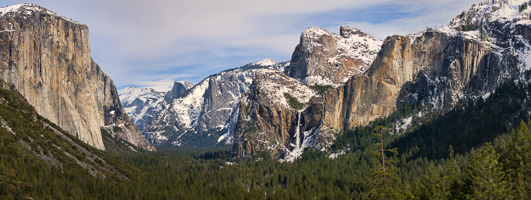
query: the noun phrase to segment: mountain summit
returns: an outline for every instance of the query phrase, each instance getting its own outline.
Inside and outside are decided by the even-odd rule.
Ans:
[[[327,90],[320,96],[315,97],[298,117],[291,117],[291,122],[282,123],[298,128],[290,128],[277,132],[260,131],[270,127],[276,127],[280,125],[272,117],[271,112],[245,113],[240,114],[251,118],[240,118],[236,136],[233,153],[239,156],[252,156],[258,151],[266,151],[277,158],[292,159],[293,145],[300,141],[310,141],[307,146],[321,150],[326,150],[336,136],[342,132],[366,125],[378,118],[387,116],[404,105],[431,105],[436,109],[447,111],[479,98],[485,98],[506,82],[529,83],[524,75],[531,67],[530,51],[531,31],[531,8],[522,5],[528,1],[495,0],[475,6],[453,19],[450,24],[440,29],[428,29],[420,33],[406,36],[389,36],[381,45],[374,45],[374,51],[369,51],[372,45],[364,46],[362,51],[346,51],[337,44],[356,38],[363,38],[365,34],[348,28],[341,28],[341,35],[333,35],[322,29],[310,28],[301,35],[301,42],[294,52],[291,63],[285,73],[309,85],[336,84],[337,88]],[[347,57],[360,63],[370,64],[368,68],[353,68],[359,70],[343,84],[336,75],[341,73],[328,68],[335,68],[327,61],[336,61],[338,57]],[[260,101],[260,93],[251,93],[250,100],[256,109],[269,105]],[[369,52],[367,59],[354,59],[354,52]],[[287,143],[277,138],[280,134],[284,138],[290,138]],[[342,62],[336,69],[342,69],[346,62]],[[253,121],[259,121],[258,126],[253,126]],[[261,138],[276,138],[273,140],[265,140]],[[339,56],[331,52],[341,52]],[[278,147],[279,142],[284,147]]]
[[[13,85],[41,115],[86,143],[99,149],[105,149],[102,137],[101,131],[104,130],[142,149],[149,150],[155,150],[141,134],[138,128],[130,122],[129,118],[125,113],[118,97],[118,93],[112,81],[91,58],[88,30],[87,26],[78,22],[71,20],[38,6],[29,4],[19,4],[0,9],[0,78]]]
[[[287,75],[297,79],[308,85],[329,85],[337,88],[354,75],[364,73],[372,63],[382,44],[382,41],[378,40],[367,34],[355,29],[345,26],[340,26],[340,35],[332,33],[320,28],[313,27],[306,30],[301,34],[300,42],[295,49],[292,56],[290,65],[284,70]]]

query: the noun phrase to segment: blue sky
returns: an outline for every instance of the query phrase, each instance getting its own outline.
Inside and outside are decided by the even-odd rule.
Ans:
[[[153,87],[161,91],[169,90],[173,81],[184,80],[197,83],[209,75],[226,69],[240,66],[266,58],[270,58],[279,61],[288,61],[295,47],[298,43],[301,32],[312,26],[324,28],[337,33],[341,24],[360,29],[380,39],[396,34],[402,35],[419,32],[428,27],[439,27],[446,24],[457,15],[479,1],[475,0],[338,0],[270,0],[266,1],[232,0],[176,0],[74,0],[1,0],[0,7],[20,3],[32,3],[42,6],[62,15],[88,25],[90,30],[91,49],[92,57],[111,78],[119,89],[131,85],[142,87]]]

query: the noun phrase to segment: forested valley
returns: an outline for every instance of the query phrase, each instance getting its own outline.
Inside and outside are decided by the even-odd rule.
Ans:
[[[52,151],[51,143],[39,139],[38,135],[31,135],[29,139],[19,134],[15,135],[5,128],[0,128],[0,193],[3,199],[18,199],[30,196],[54,199],[290,199],[509,199],[528,199],[531,194],[531,123],[525,123],[527,116],[521,109],[526,106],[516,102],[525,102],[529,88],[510,83],[486,99],[479,99],[445,114],[430,106],[407,105],[388,117],[373,122],[370,126],[358,128],[342,134],[331,148],[333,154],[308,148],[301,158],[292,163],[275,161],[266,153],[260,153],[254,157],[238,160],[231,154],[229,147],[212,149],[161,149],[157,152],[131,152],[123,143],[105,135],[105,141],[109,151],[92,150],[115,167],[118,173],[106,173],[104,177],[92,175],[74,163],[66,162],[60,167],[49,166],[17,141],[22,140],[39,140],[40,148]],[[2,118],[28,122],[26,126],[19,126],[22,132],[27,128],[34,128],[51,139],[53,134],[46,128],[37,128],[29,108],[16,95],[3,90],[3,99],[13,103],[4,105]],[[398,131],[394,123],[407,117],[413,117],[414,128]],[[8,111],[21,114],[9,115]],[[14,112],[13,107],[22,108]],[[422,117],[418,117],[420,112],[424,113]]]

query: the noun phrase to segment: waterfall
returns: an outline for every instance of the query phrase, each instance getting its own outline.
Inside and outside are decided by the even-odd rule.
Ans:
[[[299,109],[298,114],[298,120],[295,135],[296,133],[296,149],[300,149],[301,148],[300,129],[300,124],[301,112]]]

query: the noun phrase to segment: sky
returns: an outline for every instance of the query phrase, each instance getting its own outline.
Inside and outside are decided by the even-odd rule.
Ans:
[[[152,0],[0,0],[0,7],[21,3],[31,3],[39,5],[64,16],[88,25],[91,44],[91,55],[105,73],[111,77],[118,89],[129,86],[150,87],[160,91],[168,91],[175,81],[187,80],[195,84],[210,75],[227,69],[241,66],[267,58],[279,61],[289,61],[302,32],[309,27],[324,28],[331,32],[338,33],[341,25],[357,28],[381,40],[391,35],[404,35],[420,32],[428,27],[438,28],[449,23],[451,19],[481,0],[475,0],[302,0]]]

